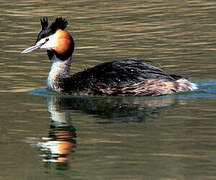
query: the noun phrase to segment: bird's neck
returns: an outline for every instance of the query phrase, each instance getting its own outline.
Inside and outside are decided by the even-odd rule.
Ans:
[[[63,91],[62,90],[60,86],[60,80],[65,77],[69,76],[71,64],[71,59],[73,58],[69,57],[69,58],[65,60],[60,60],[55,54],[52,58],[52,63],[51,68],[48,75],[47,82],[47,87],[52,90],[59,92]]]

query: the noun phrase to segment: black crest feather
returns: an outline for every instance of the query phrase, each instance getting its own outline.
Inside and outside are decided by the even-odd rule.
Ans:
[[[45,30],[48,26],[48,19],[44,17],[45,18],[42,18],[40,19],[41,23],[42,30]]]
[[[54,31],[56,31],[58,29],[62,29],[63,30],[67,27],[68,23],[64,18],[60,17],[58,18],[56,18],[54,22],[50,25],[50,28]]]
[[[40,19],[42,29],[38,35],[36,42],[43,38],[47,37],[55,33],[58,29],[62,29],[63,30],[67,27],[68,23],[64,18],[60,17],[56,18],[55,21],[53,21],[49,26],[49,22],[47,17],[44,17]]]

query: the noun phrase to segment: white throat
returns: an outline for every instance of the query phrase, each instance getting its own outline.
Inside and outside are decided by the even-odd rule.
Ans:
[[[51,69],[50,70],[47,80],[47,88],[48,88],[55,91],[60,92],[61,92],[61,89],[59,85],[59,81],[61,78],[69,76],[71,63],[71,57],[66,60],[63,61],[59,59],[54,55],[51,61],[52,61]]]

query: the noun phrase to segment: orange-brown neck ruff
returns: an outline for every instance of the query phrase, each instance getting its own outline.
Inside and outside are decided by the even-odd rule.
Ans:
[[[55,47],[52,49],[54,50],[56,55],[59,59],[64,60],[68,59],[72,54],[74,50],[74,43],[73,39],[69,33],[67,31],[59,29],[59,30],[56,31],[55,35],[57,39],[57,41]]]

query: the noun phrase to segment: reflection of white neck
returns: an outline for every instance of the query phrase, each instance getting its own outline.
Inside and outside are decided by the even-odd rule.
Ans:
[[[55,126],[59,127],[64,126],[69,126],[70,124],[71,119],[70,118],[70,113],[66,111],[61,110],[59,99],[54,96],[52,96],[47,98],[48,106],[48,111],[50,112],[51,116],[51,118],[53,122],[55,125]]]
[[[66,60],[63,61],[59,59],[54,55],[51,61],[53,62],[47,79],[47,86],[48,88],[58,92],[62,91],[61,90],[58,84],[59,80],[60,79],[69,75],[71,63],[71,57]]]

